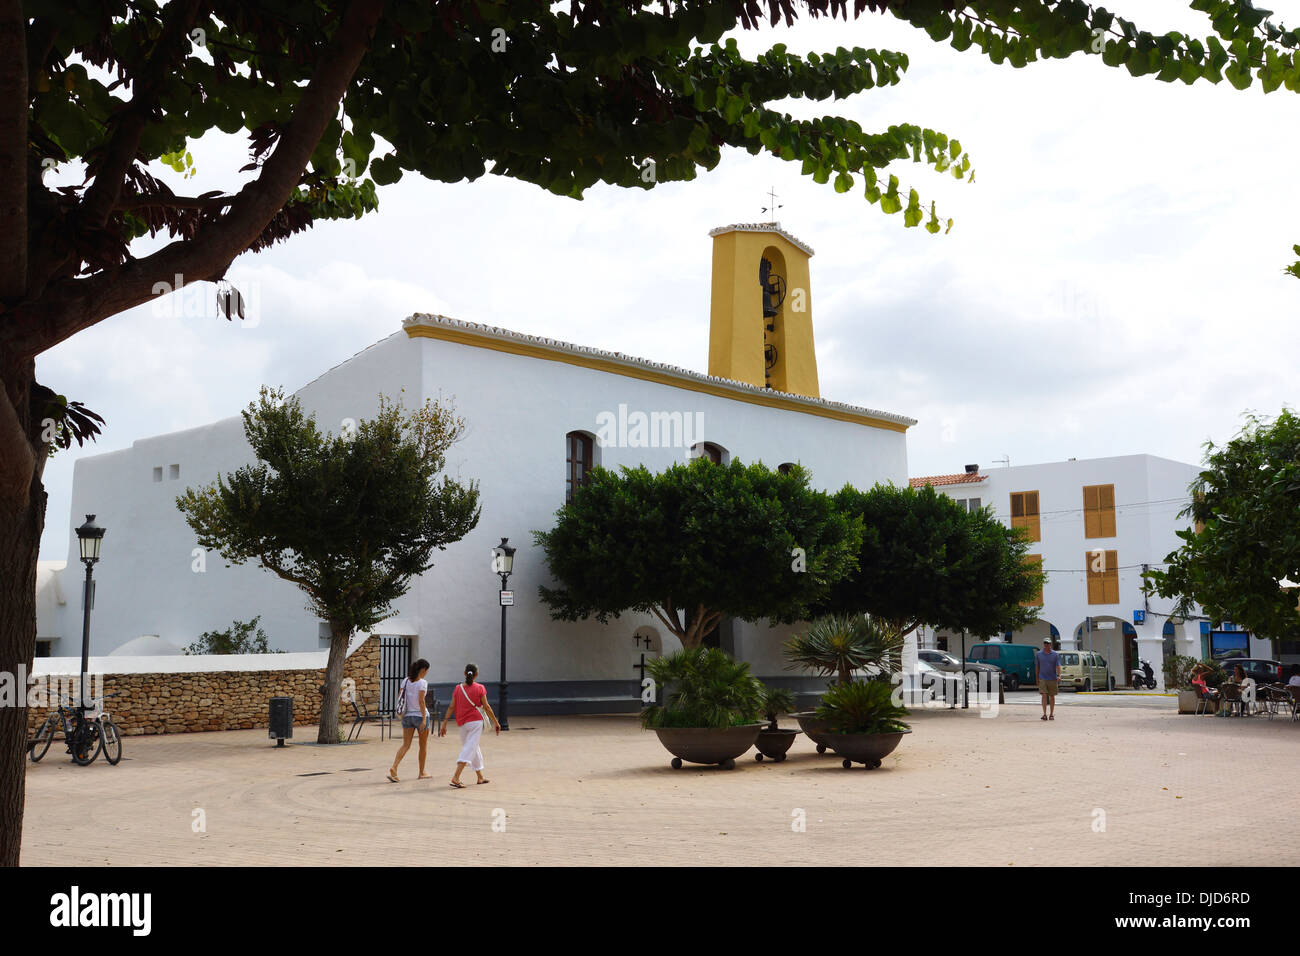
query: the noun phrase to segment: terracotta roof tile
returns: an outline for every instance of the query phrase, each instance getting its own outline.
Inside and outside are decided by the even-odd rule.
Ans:
[[[918,488],[928,486],[939,486],[976,483],[985,481],[988,475],[978,474],[959,473],[953,474],[909,478],[909,487]]]

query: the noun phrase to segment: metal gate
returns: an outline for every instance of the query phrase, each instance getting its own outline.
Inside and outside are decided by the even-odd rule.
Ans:
[[[411,661],[411,638],[389,635],[380,635],[380,709],[385,712],[390,711],[397,702],[397,697],[402,680],[407,677]]]

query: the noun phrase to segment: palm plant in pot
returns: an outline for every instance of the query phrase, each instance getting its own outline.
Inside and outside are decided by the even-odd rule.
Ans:
[[[854,762],[863,763],[869,770],[879,767],[883,758],[893,751],[910,728],[902,719],[909,712],[895,701],[891,683],[877,679],[832,685],[823,697],[816,713],[830,731],[825,738],[829,747],[843,758],[843,765],[847,770]]]
[[[726,770],[734,767],[736,758],[753,746],[760,730],[764,701],[763,685],[750,672],[748,663],[736,661],[718,648],[690,647],[646,663],[646,671],[655,682],[661,701],[646,707],[641,714],[643,728],[654,730],[667,750],[673,754],[672,767],[677,770],[685,762],[720,765]]]
[[[813,620],[806,632],[791,637],[784,646],[787,670],[797,669],[810,670],[821,676],[834,676],[839,685],[851,684],[855,671],[871,669],[881,674],[892,674],[901,668],[903,638],[894,630],[865,614],[830,614]],[[824,753],[829,745],[821,738],[829,731],[814,711],[793,714],[802,729],[816,745],[817,753]]]
[[[783,729],[778,726],[779,716],[794,713],[796,704],[793,692],[788,689],[763,685],[763,711],[768,724],[760,730],[756,744],[755,760],[761,762],[765,756],[778,762],[784,761],[795,737],[800,731],[792,729]]]

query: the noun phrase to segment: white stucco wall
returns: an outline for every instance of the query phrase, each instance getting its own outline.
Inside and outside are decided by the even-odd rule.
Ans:
[[[453,397],[468,426],[464,439],[448,453],[448,474],[480,482],[482,517],[476,530],[434,557],[435,564],[394,607],[392,627],[375,632],[415,634],[414,655],[431,660],[431,681],[455,681],[468,660],[479,664],[483,680],[498,680],[500,612],[489,553],[503,535],[518,549],[511,584],[517,602],[509,611],[510,680],[633,680],[633,630],[655,619],[628,616],[606,628],[593,622],[553,623],[536,595],[547,574],[530,532],[550,527],[565,498],[565,435],[572,430],[598,431],[602,411],[703,413],[704,438],[744,461],[801,462],[812,470],[814,486],[832,491],[849,482],[866,487],[881,481],[903,484],[907,476],[906,433],[731,398],[572,364],[399,332],[326,373],[296,393],[324,430],[338,431],[344,420],[370,417],[381,392],[415,406],[428,397]],[[177,495],[251,460],[239,418],[139,441],[131,449],[79,460],[74,474],[73,527],[89,512],[108,530],[95,576],[99,587],[92,625],[92,653],[101,654],[140,634],[154,634],[184,647],[200,633],[260,614],[272,647],[287,651],[318,651],[319,625],[298,589],[253,565],[227,568],[217,554],[206,555],[206,571],[195,572],[194,537],[175,505]],[[738,624],[737,649],[763,675],[784,674],[778,647],[789,629]],[[657,471],[688,456],[687,448],[602,447],[595,456],[605,467],[642,464]],[[79,604],[75,595],[48,629],[80,642]],[[154,467],[163,468],[163,481],[153,482]],[[180,465],[179,479],[169,478],[172,464]],[[69,552],[77,569],[75,534]],[[676,643],[664,634],[665,650]]]

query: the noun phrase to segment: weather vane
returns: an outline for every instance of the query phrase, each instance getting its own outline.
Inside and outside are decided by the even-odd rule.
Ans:
[[[784,206],[776,203],[777,196],[774,191],[774,187],[769,189],[769,207],[763,207],[762,212],[764,214],[771,212],[774,219],[776,215],[776,211]]]

